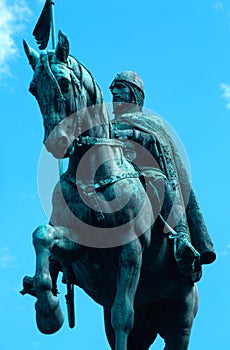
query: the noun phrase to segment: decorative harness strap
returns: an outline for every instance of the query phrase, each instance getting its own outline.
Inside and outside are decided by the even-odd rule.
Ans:
[[[140,174],[136,171],[131,171],[133,172],[121,173],[122,174],[108,176],[107,178],[100,180],[96,183],[87,183],[81,180],[77,180],[75,181],[67,175],[66,177],[65,173],[63,176],[67,181],[81,189],[84,194],[89,198],[90,202],[96,213],[96,216],[99,222],[105,219],[104,213],[102,211],[98,202],[96,190],[101,190],[108,186],[117,182],[123,179],[134,178],[139,178]]]
[[[85,183],[81,180],[77,180],[75,184],[81,188],[86,195],[87,193],[87,195],[93,191],[94,192],[95,190],[102,189],[114,183],[123,179],[132,178],[139,178],[139,176],[140,176],[138,172],[126,172],[128,173],[123,173],[116,175],[112,175],[104,179],[100,180],[96,183],[92,184],[88,183],[90,184]]]
[[[103,138],[99,138],[87,136],[84,137],[80,136],[81,137],[76,138],[76,146],[89,145],[107,145],[119,147],[125,147],[124,143],[115,139]]]

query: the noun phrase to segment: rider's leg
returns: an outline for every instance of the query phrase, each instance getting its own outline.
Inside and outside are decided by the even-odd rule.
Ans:
[[[172,190],[169,182],[163,173],[161,177],[153,178],[146,185],[150,187],[147,191],[149,196],[151,196],[152,207],[155,208],[155,217],[159,216],[163,224],[164,232],[170,236],[174,241],[174,253],[178,268],[182,276],[190,279],[192,283],[198,281],[201,277],[201,271],[200,256],[196,249],[192,246],[184,207],[180,196],[176,192]]]

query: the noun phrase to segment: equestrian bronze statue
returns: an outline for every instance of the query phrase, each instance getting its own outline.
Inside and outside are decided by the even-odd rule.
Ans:
[[[169,181],[156,162],[151,173],[142,175],[139,169],[124,156],[125,149],[123,140],[114,137],[114,130],[109,119],[109,115],[99,87],[86,67],[69,53],[69,41],[63,33],[59,31],[57,47],[53,50],[39,54],[24,42],[25,51],[34,72],[30,90],[37,100],[43,117],[44,129],[44,145],[57,159],[69,158],[68,166],[54,189],[52,201],[53,208],[49,222],[36,228],[32,235],[36,256],[35,276],[29,280],[32,285],[31,289],[24,284],[23,295],[27,292],[37,297],[35,305],[37,326],[42,333],[51,334],[59,330],[63,323],[64,317],[57,296],[55,285],[55,265],[63,274],[63,281],[68,287],[68,306],[71,326],[74,326],[73,311],[73,285],[80,287],[96,302],[104,307],[105,331],[112,350],[147,350],[159,334],[165,341],[165,350],[187,350],[192,324],[198,308],[198,294],[196,285],[189,274],[182,275],[175,258],[173,232],[183,231],[183,222],[180,218],[171,229],[171,233],[164,230],[171,207],[174,200]],[[199,266],[199,252],[196,257],[197,271]],[[146,186],[150,177],[152,187]]]

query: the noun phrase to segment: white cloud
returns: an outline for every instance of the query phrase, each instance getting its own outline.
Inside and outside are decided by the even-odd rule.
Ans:
[[[230,109],[230,85],[229,85],[225,83],[221,83],[220,88],[221,86],[221,90],[223,91],[222,97],[226,100],[227,106],[226,104],[227,109]]]
[[[215,2],[213,6],[214,6],[214,9],[218,11],[223,10],[224,6],[223,3],[224,2],[219,1]]]
[[[19,32],[23,29],[25,24],[28,20],[31,15],[31,12],[24,0],[11,1],[7,0],[0,0],[0,54],[0,80],[4,75],[12,76],[9,65],[10,60],[11,60],[18,56],[18,49],[15,42],[15,38]]]
[[[11,254],[8,247],[4,246],[5,247],[0,247],[0,268],[5,268],[3,269],[15,267],[15,263],[14,265],[15,259]]]

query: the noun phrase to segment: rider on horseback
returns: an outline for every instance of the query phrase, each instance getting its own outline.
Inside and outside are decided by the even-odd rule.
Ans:
[[[174,239],[174,253],[178,268],[182,275],[189,278],[192,282],[198,281],[201,277],[201,264],[210,264],[215,260],[216,255],[195,195],[191,187],[190,181],[182,163],[176,148],[172,140],[165,127],[163,120],[156,115],[147,115],[142,112],[144,100],[144,87],[141,78],[134,72],[128,71],[117,75],[110,86],[110,89],[113,95],[113,102],[115,118],[112,129],[114,136],[122,139],[126,144],[126,153],[127,159],[133,163],[135,167],[140,169],[141,177],[144,181],[148,195],[154,204],[155,217],[159,217],[164,227],[164,232],[167,232],[169,237]],[[57,285],[56,285],[58,274],[62,269],[60,263],[50,255],[49,267],[53,286],[53,294],[57,296]],[[23,282],[24,289],[20,292],[24,294],[28,293],[35,296],[33,285],[33,278],[26,276]],[[158,196],[158,204],[155,203]],[[150,159],[147,153],[151,155]],[[146,149],[146,153],[142,152]]]
[[[201,276],[201,264],[210,264],[215,260],[216,256],[213,245],[207,230],[202,213],[195,195],[188,175],[182,162],[177,149],[162,119],[156,115],[148,115],[142,112],[142,108],[144,103],[144,87],[142,79],[134,72],[130,71],[126,71],[117,75],[111,84],[110,89],[113,96],[113,109],[115,117],[113,121],[113,128],[114,136],[119,138],[126,142],[126,148],[127,158],[140,168],[147,184],[156,189],[156,177],[152,171],[152,176],[148,176],[150,167],[158,168],[157,174],[159,179],[159,169],[165,184],[164,197],[164,202],[170,201],[170,197],[173,196],[174,204],[171,212],[168,218],[163,216],[161,211],[160,215],[169,233],[169,237],[174,239],[174,254],[180,272],[185,275],[190,271],[190,276],[193,281],[199,280]],[[150,152],[152,159],[149,156]]]

